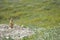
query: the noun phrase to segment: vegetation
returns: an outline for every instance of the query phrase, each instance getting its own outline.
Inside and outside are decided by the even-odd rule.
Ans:
[[[56,30],[54,28],[59,28],[60,27],[60,0],[18,0],[16,1],[16,0],[0,0],[0,24],[2,24],[2,23],[7,23],[8,24],[9,20],[12,17],[14,19],[14,21],[16,24],[18,24],[18,25],[22,25],[22,24],[25,25],[26,27],[29,27],[33,29],[35,28],[40,28],[42,27],[48,29],[43,32],[42,32],[42,34],[40,34],[40,33],[36,32],[37,34],[34,35],[30,37],[27,37],[22,40],[60,40],[59,38],[56,37],[60,33],[57,33],[57,35],[55,36],[56,39],[52,39],[52,38],[50,38],[50,37],[52,37],[54,34],[53,34],[53,31]],[[40,38],[41,35],[43,35],[45,37],[45,35],[43,35],[44,32],[47,31],[48,33],[51,32],[50,34],[49,39],[48,38],[45,38],[45,39],[37,39]],[[54,30],[52,30],[53,28]],[[37,34],[39,34],[37,35]],[[48,30],[48,31],[47,31]],[[50,30],[51,30],[51,31]],[[51,31],[52,31],[52,32]],[[59,31],[58,31],[59,32]],[[54,37],[53,38],[54,38]]]

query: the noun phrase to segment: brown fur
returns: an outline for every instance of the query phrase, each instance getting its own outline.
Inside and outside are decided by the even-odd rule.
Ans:
[[[13,19],[11,17],[9,24],[9,25],[12,29],[14,24],[13,23]]]

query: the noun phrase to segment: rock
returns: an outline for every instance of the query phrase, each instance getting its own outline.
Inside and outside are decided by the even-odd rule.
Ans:
[[[9,36],[13,39],[15,40],[18,39],[22,38],[26,36],[28,36],[34,34],[34,33],[31,29],[27,28],[21,27],[15,24],[12,29],[11,27],[10,29],[9,25],[5,24],[0,24],[0,39],[4,37],[6,37],[8,40]]]

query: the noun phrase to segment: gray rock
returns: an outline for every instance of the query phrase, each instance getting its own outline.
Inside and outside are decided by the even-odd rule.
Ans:
[[[0,24],[0,39],[1,40],[1,38],[5,37],[8,38],[9,38],[9,36],[13,39],[15,40],[18,39],[22,38],[26,36],[29,36],[35,33],[31,30],[32,29],[22,27],[15,24],[13,28],[12,29],[8,26],[10,25],[4,24]]]

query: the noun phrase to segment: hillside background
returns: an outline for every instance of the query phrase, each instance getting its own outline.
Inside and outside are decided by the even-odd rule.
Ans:
[[[14,22],[20,25],[21,24],[27,25],[31,25],[39,27],[51,27],[59,25],[60,21],[60,0],[0,0],[0,23],[8,23],[7,20],[8,22],[11,17],[14,19]]]

